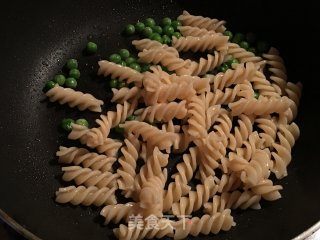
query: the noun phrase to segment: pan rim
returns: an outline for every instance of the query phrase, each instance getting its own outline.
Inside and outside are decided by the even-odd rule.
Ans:
[[[42,240],[42,239],[38,237],[20,224],[16,221],[0,208],[0,219],[10,226],[13,229],[24,237],[28,239],[29,240]],[[308,238],[312,239],[313,235],[315,237],[317,236],[315,236],[317,232],[320,232],[320,220],[306,230],[291,240],[303,240]]]

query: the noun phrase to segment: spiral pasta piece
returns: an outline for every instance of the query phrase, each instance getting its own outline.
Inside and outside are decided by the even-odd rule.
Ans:
[[[141,89],[135,86],[131,88],[124,87],[119,89],[113,88],[112,87],[113,96],[111,100],[111,102],[115,102],[123,104],[126,101],[130,103],[131,103],[140,97],[141,91]]]
[[[128,133],[132,133],[138,137],[138,136],[142,136],[143,140],[149,142],[151,145],[159,147],[160,151],[171,147],[174,143],[176,139],[176,134],[172,133],[165,132],[154,127],[149,124],[144,122],[134,121],[127,121],[119,126],[125,128]]]
[[[81,111],[83,111],[87,109],[94,112],[101,112],[101,105],[105,104],[100,100],[96,99],[93,95],[87,93],[83,93],[79,91],[76,91],[70,88],[64,88],[57,85],[54,87],[45,93],[46,94],[51,102],[55,102],[57,101],[61,104],[68,104],[70,108],[76,107]]]
[[[99,207],[103,205],[113,204],[113,205],[117,203],[115,195],[115,192],[116,188],[112,188],[110,189],[105,187],[101,188],[100,189],[94,186],[91,186],[87,188],[83,186],[77,186],[79,187],[72,186],[68,186],[70,187],[60,188],[56,193],[56,202],[61,203],[67,203],[69,202],[74,205],[79,205],[81,204],[85,206],[95,205],[95,206]]]
[[[118,223],[122,220],[125,220],[127,223],[128,217],[131,213],[132,209],[135,204],[136,203],[130,202],[124,204],[108,205],[103,208],[99,214],[105,218],[104,224],[106,225],[112,221],[112,222],[117,224]]]
[[[160,84],[156,92],[144,92],[143,95],[144,100],[147,105],[153,105],[157,103],[171,102],[172,101],[177,99],[182,100],[187,100],[191,98],[195,93],[195,91],[191,83],[183,82],[181,83],[164,84]]]
[[[142,82],[142,79],[143,75],[139,72],[131,68],[124,66],[105,60],[102,60],[98,62],[99,66],[98,75],[109,76],[110,74],[112,78],[115,78],[121,80],[125,80],[129,83],[135,83],[136,86],[140,87]]]
[[[257,195],[254,193],[250,191],[246,191],[242,192],[238,191],[234,191],[230,193],[228,192],[224,192],[222,193],[220,198],[213,198],[213,201],[204,204],[204,212],[208,214],[213,214],[216,210],[216,206],[218,205],[220,210],[232,208],[231,209],[241,208],[239,209],[246,209],[250,208],[255,209],[260,209],[261,207],[259,203],[261,199],[261,195]]]
[[[237,147],[240,148],[244,141],[248,139],[253,130],[253,126],[252,125],[253,121],[251,118],[244,114],[239,115],[238,124],[240,125],[234,128],[234,132],[233,134],[229,134],[229,143],[228,147],[232,150],[235,150]]]
[[[272,181],[268,179],[263,179],[265,180],[262,180],[256,185],[251,188],[252,192],[258,195],[261,195],[263,199],[270,201],[273,201],[278,199],[281,198],[281,195],[279,191],[283,189],[282,186],[278,185],[273,185],[273,183]]]
[[[145,49],[150,50],[150,49],[161,48],[174,55],[175,57],[179,57],[179,53],[178,52],[174,47],[169,47],[169,46],[165,44],[161,44],[160,42],[153,40],[151,40],[147,38],[139,40],[133,40],[132,43],[135,47],[137,50],[142,51]]]
[[[196,138],[203,138],[207,136],[206,116],[205,101],[205,97],[203,94],[199,96],[194,96],[190,99],[190,103],[188,105],[188,115],[190,116],[188,120],[189,126],[188,130],[188,134]]]
[[[73,164],[78,165],[82,164],[85,168],[90,168],[93,170],[98,170],[102,172],[112,171],[112,167],[113,163],[117,160],[113,157],[108,157],[105,155],[100,155],[96,153],[92,152],[90,152],[86,149],[84,148],[70,147],[68,148],[60,145],[59,150],[56,154],[59,158],[59,163]]]
[[[213,81],[213,83],[214,91],[218,89],[222,90],[223,88],[228,87],[234,84],[239,84],[244,83],[245,80],[249,79],[253,76],[256,71],[254,65],[250,62],[245,65],[242,64],[238,64],[235,69],[236,70],[230,69],[229,69],[224,73],[220,73],[216,75]]]
[[[218,187],[215,182],[212,176],[205,179],[204,184],[198,184],[196,187],[196,191],[190,191],[187,197],[181,197],[178,203],[173,203],[172,207],[172,211],[175,216],[182,216],[191,214],[191,213],[200,209],[204,203],[208,202],[209,198],[213,196],[217,193]]]
[[[289,106],[289,102],[287,97],[275,98],[268,98],[260,96],[259,99],[254,99],[256,98],[245,100],[247,99],[241,99],[228,105],[231,110],[231,114],[234,116],[237,116],[241,114],[245,114],[249,115],[253,114],[258,115],[266,115],[272,113],[283,113],[287,110]]]
[[[182,119],[187,115],[186,102],[185,100],[178,103],[174,102],[166,103],[160,103],[143,109],[139,109],[135,111],[135,115],[139,115],[138,120],[142,121],[146,120],[150,122],[154,122],[154,120],[160,121],[167,122],[173,119],[173,118]]]
[[[210,86],[209,79],[204,77],[205,78],[203,78],[196,76],[187,76],[189,75],[177,76],[176,74],[172,74],[171,76],[170,74],[170,78],[173,84],[174,83],[180,83],[184,82],[192,85],[195,91],[200,94],[205,92],[209,92],[210,90]]]
[[[157,227],[155,228],[151,228],[143,227],[142,229],[137,227],[131,228],[122,224],[118,228],[114,229],[114,233],[116,237],[120,240],[141,240],[145,238],[147,239],[162,238],[166,236],[172,237],[174,231],[172,226],[170,220],[166,219],[160,219],[157,223]]]
[[[62,171],[64,172],[62,179],[67,182],[69,181],[73,181],[78,185],[84,185],[87,187],[91,186],[95,186],[99,188],[106,187],[111,188],[116,186],[116,181],[119,176],[116,174],[109,172],[102,172],[98,170],[92,170],[89,168],[83,168],[79,166],[70,166],[68,167],[62,167]]]
[[[178,50],[179,52],[182,51],[186,51],[199,52],[197,51],[203,52],[207,50],[210,50],[215,49],[218,51],[226,51],[227,49],[228,37],[220,34],[207,34],[200,37],[189,36],[185,37],[181,37],[178,39],[175,37],[173,37],[172,42],[172,46]]]
[[[193,236],[197,236],[201,233],[207,235],[210,233],[218,234],[221,231],[229,231],[235,224],[231,215],[230,209],[227,209],[222,212],[219,212],[211,216],[209,215],[204,215],[200,218],[196,217],[189,219],[183,219],[173,224],[175,228],[175,232],[174,237],[175,240],[181,239],[185,239],[189,234]]]
[[[250,62],[254,63],[257,68],[262,68],[265,64],[265,62],[261,57],[257,56],[253,53],[248,51],[243,48],[241,48],[238,44],[234,43],[228,43],[227,57],[229,55],[233,57],[234,58],[238,59],[241,63],[245,63]]]
[[[124,140],[125,145],[121,149],[123,156],[119,158],[119,162],[121,166],[121,167],[118,168],[117,172],[119,176],[119,178],[117,181],[119,188],[119,189],[127,191],[133,190],[134,179],[136,175],[136,162],[138,158],[139,154],[138,153],[140,149],[140,147],[137,148],[127,139]]]
[[[191,188],[186,184],[183,183],[183,181],[179,175],[178,175],[174,177],[174,182],[172,182],[168,185],[168,189],[164,191],[163,198],[163,212],[167,212],[171,209],[172,205],[174,202],[178,202],[181,197],[189,192]]]
[[[263,117],[255,119],[255,122],[258,123],[257,126],[259,128],[263,131],[261,132],[259,132],[259,136],[263,139],[264,139],[264,144],[266,147],[270,147],[274,142],[276,138],[277,126],[273,120],[266,118]]]
[[[182,11],[184,12],[178,17],[178,20],[182,22],[182,25],[196,27],[200,28],[204,28],[210,31],[211,30],[218,32],[224,32],[226,28],[224,26],[226,22],[224,21],[220,21],[217,19],[212,19],[207,17],[199,16],[195,16],[190,14],[186,11]]]
[[[158,196],[162,196],[163,194],[164,183],[162,181],[159,177],[151,177],[144,183],[139,191],[138,196],[138,200],[136,204],[133,208],[132,214],[133,212],[134,216],[139,214],[145,218],[149,217],[150,216],[162,217],[163,205],[163,198]]]
[[[272,47],[267,54],[263,54],[263,58],[266,59],[268,70],[271,73],[270,80],[274,82],[281,90],[281,95],[285,95],[285,90],[287,83],[287,79],[286,68],[284,64],[284,62],[280,55],[278,50],[276,48]]]
[[[274,159],[274,164],[272,170],[275,174],[278,179],[282,178],[286,176],[287,176],[287,167],[288,165],[291,161],[291,149],[294,144],[295,140],[299,135],[299,129],[296,124],[293,123],[293,124],[285,126],[286,125],[280,125],[277,135],[279,142],[274,142],[272,145],[274,149],[275,150],[271,153]]]
[[[214,51],[213,55],[208,53],[207,58],[200,58],[199,62],[196,62],[192,61],[190,65],[180,70],[181,75],[192,75],[194,76],[199,75],[203,75],[212,70],[223,63],[225,56],[223,53],[220,53],[216,51]]]
[[[184,74],[185,73],[185,69],[191,64],[191,60],[184,60],[175,56],[175,55],[161,48],[155,48],[148,50],[144,50],[138,54],[139,60],[142,62],[157,64],[161,64],[163,66],[167,67],[169,71],[175,71],[178,75],[182,75],[180,71],[182,69]]]
[[[110,157],[114,157],[117,156],[118,151],[121,147],[122,146],[122,142],[110,138],[106,138],[103,143],[102,145],[96,146],[98,153],[103,153],[108,156]]]
[[[152,152],[150,156],[148,156],[146,162],[141,168],[139,174],[136,179],[136,184],[135,186],[137,191],[141,190],[142,186],[152,179],[152,178],[157,177],[162,180],[163,174],[166,178],[166,172],[164,173],[162,170],[162,168],[167,166],[169,157],[169,155],[161,152],[158,147],[154,147]],[[166,182],[163,182],[163,186],[164,184]]]
[[[277,88],[268,81],[263,73],[259,71],[257,71],[255,75],[250,80],[253,86],[253,89],[258,92],[262,96],[269,97],[280,98],[281,96]]]
[[[200,37],[204,35],[209,35],[220,34],[222,33],[216,33],[216,32],[212,30],[208,31],[207,29],[203,28],[188,26],[181,26],[177,28],[179,29],[179,30],[182,35],[182,36],[187,37],[187,36]]]
[[[175,178],[175,176],[179,175],[183,183],[186,184],[191,180],[195,171],[197,167],[197,157],[199,154],[196,148],[195,147],[189,148],[189,153],[183,154],[183,162],[177,164],[176,169],[177,167],[178,173],[172,175],[172,178]]]
[[[108,111],[106,115],[101,115],[101,119],[97,119],[96,122],[101,126],[98,128],[92,128],[87,134],[87,145],[91,147],[95,147],[103,144],[104,140],[107,138],[110,132],[110,129],[115,127],[124,122],[127,118],[127,117],[131,115],[136,107],[136,103],[130,104],[126,101],[122,104],[117,104],[116,109],[116,111]]]

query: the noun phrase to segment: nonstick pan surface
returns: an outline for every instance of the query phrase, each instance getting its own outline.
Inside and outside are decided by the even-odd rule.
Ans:
[[[1,78],[0,97],[0,208],[24,227],[39,237],[46,240],[57,239],[114,239],[111,227],[102,226],[103,219],[99,215],[99,209],[90,207],[73,207],[69,205],[59,206],[53,201],[54,193],[61,185],[60,179],[61,171],[54,155],[59,145],[66,142],[66,135],[58,130],[58,123],[66,116],[76,117],[87,116],[92,119],[99,116],[79,112],[47,102],[41,90],[45,82],[54,76],[61,68],[67,59],[73,57],[79,59],[83,75],[78,88],[93,93],[99,98],[110,99],[110,93],[106,94],[106,84],[94,77],[98,59],[105,58],[122,47],[128,46],[129,40],[124,38],[120,33],[127,23],[132,23],[150,16],[159,20],[165,16],[175,17],[185,9],[196,15],[201,15],[228,20],[227,27],[234,31],[248,32],[253,31],[279,49],[284,57],[287,65],[289,80],[294,81],[303,81],[304,88],[297,122],[301,129],[301,136],[293,150],[293,160],[289,167],[289,176],[279,181],[284,187],[281,199],[271,203],[263,202],[261,210],[233,211],[237,226],[229,232],[217,234],[216,239],[291,239],[310,227],[320,219],[320,195],[319,191],[320,173],[319,149],[320,143],[319,136],[320,132],[318,99],[319,85],[316,46],[316,17],[313,13],[314,6],[305,1],[295,5],[276,1],[144,1],[115,1],[81,0],[61,1],[20,1],[12,0],[1,4],[0,13]],[[81,52],[88,39],[92,39],[99,44],[99,54],[91,57],[84,56]],[[211,236],[201,236],[201,239],[213,239]]]

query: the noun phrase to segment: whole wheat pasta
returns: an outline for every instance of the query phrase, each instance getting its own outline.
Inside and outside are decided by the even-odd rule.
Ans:
[[[234,209],[261,209],[260,200],[275,201],[281,197],[282,186],[272,182],[273,176],[280,179],[288,175],[288,165],[292,159],[291,151],[300,134],[299,126],[293,122],[297,115],[303,84],[289,82],[284,60],[277,49],[273,48],[259,56],[241,47],[225,35],[225,21],[201,16],[192,15],[185,11],[178,18],[182,24],[177,30],[183,35],[179,38],[172,37],[172,43],[166,44],[145,38],[132,41],[132,45],[138,50],[137,70],[131,69],[125,55],[120,53],[122,64],[100,60],[98,74],[105,76],[107,81],[112,79],[112,94],[104,93],[106,97],[111,99],[112,108],[105,111],[97,118],[94,127],[71,123],[68,139],[79,141],[83,146],[60,147],[56,154],[58,162],[63,165],[62,180],[77,185],[61,188],[56,193],[56,202],[101,207],[100,215],[104,217],[106,223],[122,224],[113,231],[118,239],[149,239],[167,237],[178,239],[230,230],[235,224],[231,214]],[[81,110],[102,111],[103,102],[88,94],[56,85],[45,93],[49,99]],[[177,220],[164,219],[165,214],[172,214]],[[186,51],[193,53],[203,52],[199,55],[187,56]],[[203,215],[198,217],[191,216],[195,213]],[[120,193],[124,198],[118,199]]]

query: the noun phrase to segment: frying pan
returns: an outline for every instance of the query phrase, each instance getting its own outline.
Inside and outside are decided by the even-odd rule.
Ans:
[[[103,226],[98,208],[64,205],[58,205],[53,201],[54,193],[61,185],[60,179],[61,171],[54,154],[60,144],[68,144],[65,134],[59,131],[58,124],[64,116],[77,117],[84,116],[93,119],[98,116],[47,103],[41,90],[45,82],[59,72],[67,59],[73,57],[79,59],[83,76],[79,84],[79,89],[87,91],[104,100],[110,99],[110,92],[103,81],[94,77],[98,59],[106,58],[120,48],[128,46],[130,40],[123,37],[121,32],[125,25],[150,16],[158,20],[165,16],[176,17],[185,9],[196,15],[201,15],[228,20],[227,27],[234,32],[244,32],[253,31],[279,49],[286,62],[289,79],[293,81],[303,81],[304,88],[297,122],[301,129],[301,136],[294,147],[288,177],[276,182],[283,185],[282,199],[274,202],[262,202],[262,210],[233,211],[237,226],[229,232],[217,234],[216,239],[291,239],[310,227],[320,219],[320,201],[319,184],[320,180],[319,141],[320,127],[317,115],[319,111],[317,94],[320,85],[316,75],[316,39],[315,35],[316,16],[311,12],[316,8],[306,1],[302,4],[284,3],[277,1],[175,1],[171,0],[159,1],[123,1],[75,0],[67,1],[59,0],[42,2],[21,0],[11,0],[1,4],[0,12],[1,45],[0,130],[0,209],[35,235],[43,239],[113,239],[112,228]],[[99,54],[91,57],[84,56],[81,52],[88,39],[92,39],[99,44]],[[213,236],[201,236],[201,239],[211,239]],[[33,237],[24,231],[28,238]],[[7,217],[6,222],[13,223]]]

